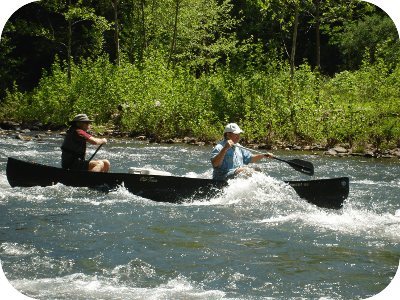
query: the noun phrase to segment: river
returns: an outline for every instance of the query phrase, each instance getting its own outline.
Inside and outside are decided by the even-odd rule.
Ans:
[[[232,180],[222,194],[208,201],[187,201],[181,204],[158,203],[130,194],[123,186],[106,194],[84,188],[73,188],[59,184],[50,187],[10,188],[6,176],[6,158],[12,157],[44,164],[59,166],[62,138],[58,135],[47,135],[44,140],[18,140],[4,134],[0,139],[0,256],[4,273],[12,286],[23,294],[36,299],[305,299],[365,299],[379,293],[391,282],[398,268],[400,256],[400,161],[359,158],[332,158],[289,152],[274,152],[278,157],[289,159],[297,158],[311,161],[315,167],[315,178],[328,178],[346,176],[350,177],[350,194],[341,210],[332,210],[319,208],[301,199],[280,180],[308,179],[284,163],[274,160],[263,160],[256,165],[265,171],[250,178]],[[118,143],[110,143],[97,153],[96,158],[106,158],[112,163],[112,172],[127,172],[129,167],[141,167],[167,171],[179,176],[211,178],[210,156],[211,147],[148,144],[128,139]],[[95,146],[88,146],[88,157],[96,150]]]

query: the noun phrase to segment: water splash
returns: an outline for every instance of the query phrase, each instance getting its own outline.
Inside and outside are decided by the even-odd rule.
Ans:
[[[1,252],[2,255],[15,256],[22,256],[31,255],[37,253],[37,251],[34,246],[24,244],[20,244],[13,242],[6,242],[1,244],[0,248]]]
[[[392,213],[387,211],[387,205],[383,202],[373,205],[353,199],[346,201],[343,208],[338,210],[320,208],[300,198],[292,188],[284,182],[261,173],[255,173],[251,178],[237,178],[229,181],[229,185],[223,189],[222,194],[206,202],[202,201],[195,201],[190,205],[213,205],[234,206],[235,210],[243,213],[256,211],[260,219],[253,222],[275,225],[286,224],[304,226],[322,232],[330,231],[352,236],[362,236],[366,239],[384,238],[391,242],[400,243],[400,209]],[[369,182],[365,184],[386,185],[383,183]]]
[[[102,299],[106,300],[110,299],[168,299],[211,300],[224,299],[225,293],[218,290],[210,290],[206,291],[200,286],[196,284],[184,276],[181,275],[157,286],[147,288],[145,287],[137,287],[124,284],[120,284],[113,278],[97,275],[86,275],[82,273],[78,273],[58,278],[28,280],[30,279],[12,280],[9,282],[18,290],[22,290],[27,295],[35,298],[42,299],[53,298],[54,295],[58,295],[57,299],[83,299],[87,300],[94,299]]]
[[[251,209],[257,207],[266,206],[280,205],[284,203],[292,202],[292,204],[302,201],[293,189],[289,185],[282,181],[264,174],[265,173],[253,172],[250,177],[239,177],[228,181],[228,186],[224,187],[219,195],[207,201],[194,201],[192,205],[234,205],[247,207]]]

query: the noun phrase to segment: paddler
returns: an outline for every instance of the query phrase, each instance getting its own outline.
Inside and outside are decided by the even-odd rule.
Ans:
[[[238,142],[240,138],[240,134],[243,132],[236,123],[229,123],[224,130],[224,140],[214,148],[211,154],[211,162],[213,166],[213,179],[224,180],[232,179],[242,171],[254,171],[256,170],[243,165],[259,161],[263,158],[273,158],[273,153],[257,154],[253,154],[247,150],[238,147],[234,147]]]
[[[107,140],[103,137],[102,139],[93,137],[87,132],[89,128],[90,124],[94,120],[90,120],[86,114],[78,114],[67,124],[71,126],[67,132],[62,147],[62,168],[74,170],[83,170],[97,172],[108,172],[110,168],[110,163],[107,159],[86,161],[85,159],[86,151],[86,142],[98,146],[107,144]]]

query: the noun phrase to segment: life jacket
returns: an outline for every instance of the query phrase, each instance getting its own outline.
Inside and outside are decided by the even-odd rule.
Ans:
[[[62,151],[62,165],[73,160],[81,159],[79,160],[85,160],[86,148],[86,140],[78,135],[79,134],[75,131],[80,128],[73,126],[68,129],[64,141],[61,147]]]

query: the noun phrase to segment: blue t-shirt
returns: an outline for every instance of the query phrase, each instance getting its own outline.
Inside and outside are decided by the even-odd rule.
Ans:
[[[226,180],[232,178],[235,174],[236,170],[244,165],[249,164],[253,156],[252,153],[244,149],[236,147],[231,147],[226,153],[222,163],[217,167],[213,167],[213,179]],[[211,164],[213,159],[223,148],[227,141],[225,140],[219,144],[215,147],[211,154]]]

